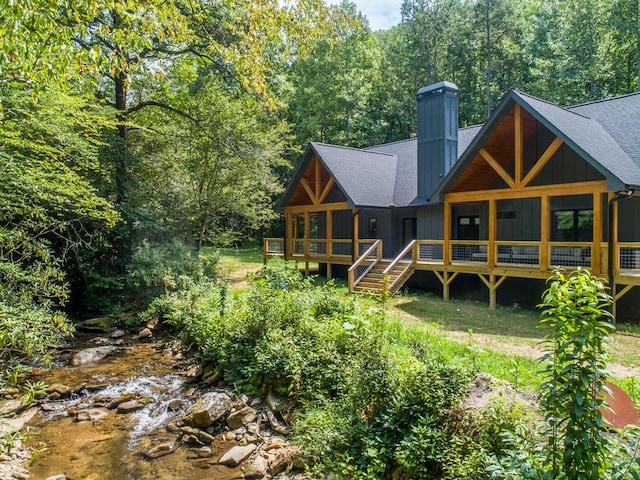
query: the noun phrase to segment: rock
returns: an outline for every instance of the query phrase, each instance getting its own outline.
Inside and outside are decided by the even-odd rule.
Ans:
[[[38,407],[34,407],[27,410],[21,414],[17,417],[9,419],[0,419],[0,437],[22,430],[23,427],[37,415],[39,410]]]
[[[203,372],[203,367],[199,365],[195,365],[191,367],[186,371],[185,376],[188,378],[193,378],[201,376]]]
[[[173,442],[167,442],[169,443],[164,443],[156,446],[144,453],[148,457],[152,459],[167,455],[173,452],[176,448],[176,444]]]
[[[219,392],[209,392],[202,396],[188,411],[183,420],[188,425],[200,428],[206,428],[210,426],[226,414],[230,408],[232,403],[230,398],[227,394]]]
[[[199,440],[195,435],[190,435],[186,434],[182,436],[181,441],[183,443],[187,444],[200,446],[204,446],[204,443]]]
[[[211,435],[201,430],[186,426],[180,429],[181,432],[185,434],[194,436],[203,443],[212,444],[215,438]]]
[[[220,458],[219,463],[227,466],[234,467],[240,464],[247,458],[256,450],[257,446],[254,444],[250,444],[245,446],[235,446],[230,449]]]
[[[268,462],[269,466],[269,472],[272,476],[276,475],[293,463],[293,459],[295,455],[298,451],[298,448],[290,447],[288,448],[283,448],[275,450],[271,452],[273,456]]]
[[[284,435],[289,435],[289,428],[285,426],[281,425],[276,416],[270,408],[266,408],[265,412],[268,421],[273,431],[279,434]]]
[[[121,338],[121,337],[125,336],[125,332],[122,330],[119,329],[114,331],[110,334],[110,338],[115,339]]]
[[[75,366],[85,365],[97,362],[116,352],[118,348],[114,346],[101,346],[86,349],[81,351],[77,353],[73,359],[72,364]]]
[[[150,328],[145,328],[141,330],[136,337],[138,339],[142,339],[151,337],[153,334]]]
[[[288,402],[284,398],[278,397],[270,393],[265,397],[265,402],[270,409],[274,412],[279,413],[285,412],[291,408]]]
[[[134,411],[138,410],[144,407],[144,404],[139,403],[136,399],[130,400],[122,403],[117,406],[117,413],[122,414],[130,413]]]
[[[30,476],[29,472],[25,469],[21,469],[13,471],[12,474],[12,478],[19,480],[27,480],[31,477]]]
[[[159,322],[159,318],[155,317],[153,317],[148,322],[147,321],[146,328],[150,330],[154,330],[158,326]]]
[[[130,392],[126,393],[125,393],[116,399],[113,400],[109,402],[106,406],[107,409],[114,409],[116,408],[123,403],[130,401],[135,399],[135,394]]]
[[[102,317],[98,317],[86,320],[78,324],[76,327],[79,331],[90,332],[108,332],[113,324],[113,318],[106,316]]]
[[[55,393],[61,396],[65,396],[69,395],[73,392],[72,388],[60,383],[54,383],[50,385],[49,385],[47,389],[47,393],[51,395],[53,393]]]
[[[67,480],[66,476],[63,474],[57,474],[59,475],[54,475],[47,478],[46,480]]]
[[[79,410],[76,415],[76,419],[78,422],[87,421],[91,421],[93,422],[98,421],[104,418],[108,415],[108,411],[103,408],[88,408],[90,409]]]
[[[228,416],[227,421],[228,426],[232,429],[236,429],[247,425],[255,421],[257,417],[256,411],[252,407],[246,406],[237,411],[233,412]]]
[[[8,455],[2,454],[0,454],[0,462],[7,462],[12,460],[12,457]]]
[[[269,467],[267,459],[260,455],[259,454],[245,470],[245,478],[249,480],[254,479],[262,479],[267,475]]]
[[[0,402],[0,415],[7,415],[12,414],[18,411],[24,407],[20,399],[10,399]]]
[[[198,457],[205,458],[211,457],[213,454],[211,447],[205,446],[204,446],[199,449],[196,452],[198,456]]]
[[[173,399],[167,403],[167,409],[172,412],[176,411],[183,410],[188,404],[185,400],[179,399]]]

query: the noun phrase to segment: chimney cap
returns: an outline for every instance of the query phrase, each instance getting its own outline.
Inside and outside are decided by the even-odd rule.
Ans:
[[[447,81],[443,81],[424,87],[419,90],[417,94],[418,98],[419,98],[439,93],[451,92],[457,94],[458,88],[455,84]]]

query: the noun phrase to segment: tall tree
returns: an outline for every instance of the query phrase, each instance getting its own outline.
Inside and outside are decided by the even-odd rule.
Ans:
[[[376,81],[380,57],[378,46],[364,17],[358,13],[354,4],[344,1],[331,18],[336,34],[336,38],[327,38],[317,41],[309,55],[296,61],[291,68],[291,79],[294,91],[289,109],[289,118],[294,127],[298,143],[303,145],[312,140],[343,144],[349,146],[364,146],[370,143],[369,131],[371,127],[368,115],[373,85]]]

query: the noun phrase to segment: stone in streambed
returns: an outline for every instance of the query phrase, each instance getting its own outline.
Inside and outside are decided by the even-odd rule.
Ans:
[[[104,317],[98,317],[86,320],[78,324],[76,327],[79,331],[90,332],[108,332],[111,328],[113,324],[113,318],[106,316]]]
[[[104,418],[108,415],[108,411],[103,408],[90,408],[88,409],[79,410],[76,414],[76,421],[80,422],[85,421],[91,421],[93,422],[98,421]]]
[[[144,403],[141,403],[134,399],[122,403],[117,406],[117,413],[122,414],[130,413],[134,411],[138,410],[144,407]]]
[[[227,423],[230,428],[234,430],[238,428],[243,427],[255,421],[257,417],[256,411],[252,407],[246,406],[234,412],[230,413],[227,419]]]
[[[114,346],[102,346],[98,347],[95,347],[82,350],[75,355],[72,362],[73,366],[78,366],[85,365],[97,362],[116,352],[118,348]]]
[[[256,450],[257,446],[254,444],[250,444],[245,446],[235,446],[230,449],[220,458],[219,463],[227,466],[234,467],[240,464],[247,458]]]
[[[176,448],[176,444],[172,442],[170,443],[164,443],[152,448],[143,454],[150,458],[153,459],[172,453]]]
[[[203,395],[188,411],[183,420],[188,425],[199,428],[207,428],[224,416],[231,409],[232,402],[230,398],[227,394],[219,392],[210,392]]]

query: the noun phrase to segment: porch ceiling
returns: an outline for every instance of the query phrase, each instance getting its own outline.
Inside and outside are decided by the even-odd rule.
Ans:
[[[515,173],[515,155],[516,148],[515,135],[515,107],[512,107],[488,140],[482,147],[505,171],[514,179]],[[497,188],[508,188],[507,184],[500,176],[495,168],[491,166],[482,154],[478,151],[473,160],[461,174],[459,178],[450,191],[457,192],[485,190]],[[522,136],[522,144],[526,144],[535,134],[539,128],[543,128],[534,117],[522,109],[521,114]]]

